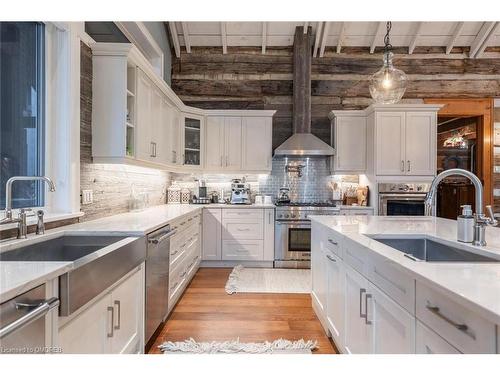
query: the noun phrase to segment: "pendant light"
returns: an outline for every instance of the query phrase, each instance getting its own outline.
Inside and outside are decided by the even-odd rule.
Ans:
[[[375,103],[380,104],[394,104],[400,101],[405,92],[407,84],[407,75],[401,70],[397,69],[393,66],[392,59],[393,59],[392,46],[390,43],[390,31],[392,27],[392,23],[387,21],[387,31],[384,40],[384,44],[383,67],[371,77],[369,87],[370,93]]]

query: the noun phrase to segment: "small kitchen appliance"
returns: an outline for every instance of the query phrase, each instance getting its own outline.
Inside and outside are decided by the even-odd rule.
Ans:
[[[289,193],[290,189],[287,187],[282,187],[280,189],[277,201],[277,203],[281,203],[281,204],[285,203],[289,203],[290,201]]]
[[[230,204],[251,204],[250,193],[250,189],[249,185],[245,180],[237,179],[233,179],[231,185],[231,195]]]

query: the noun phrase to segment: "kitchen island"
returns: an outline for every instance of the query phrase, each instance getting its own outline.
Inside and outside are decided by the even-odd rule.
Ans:
[[[479,247],[456,242],[456,221],[432,217],[326,216],[312,216],[312,304],[325,329],[332,337],[340,351],[351,353],[499,353],[498,327],[500,320],[500,235],[500,228],[486,228],[487,247]],[[426,239],[470,253],[483,261],[478,262],[458,261],[423,261],[379,241],[386,238],[401,239]]]

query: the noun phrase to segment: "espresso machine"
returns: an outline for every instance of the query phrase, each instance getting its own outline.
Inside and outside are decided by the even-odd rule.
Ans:
[[[233,179],[231,183],[231,195],[230,204],[251,204],[250,191],[250,187],[248,183],[243,179]]]

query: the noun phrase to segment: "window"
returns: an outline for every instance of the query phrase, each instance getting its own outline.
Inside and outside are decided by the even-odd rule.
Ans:
[[[0,188],[0,209],[5,208],[5,183],[11,176],[39,176],[44,174],[44,135],[45,125],[44,116],[45,69],[44,65],[45,57],[44,25],[36,22],[0,22],[0,155],[1,159]],[[18,181],[13,184],[13,208],[44,206],[44,187],[40,182]]]

